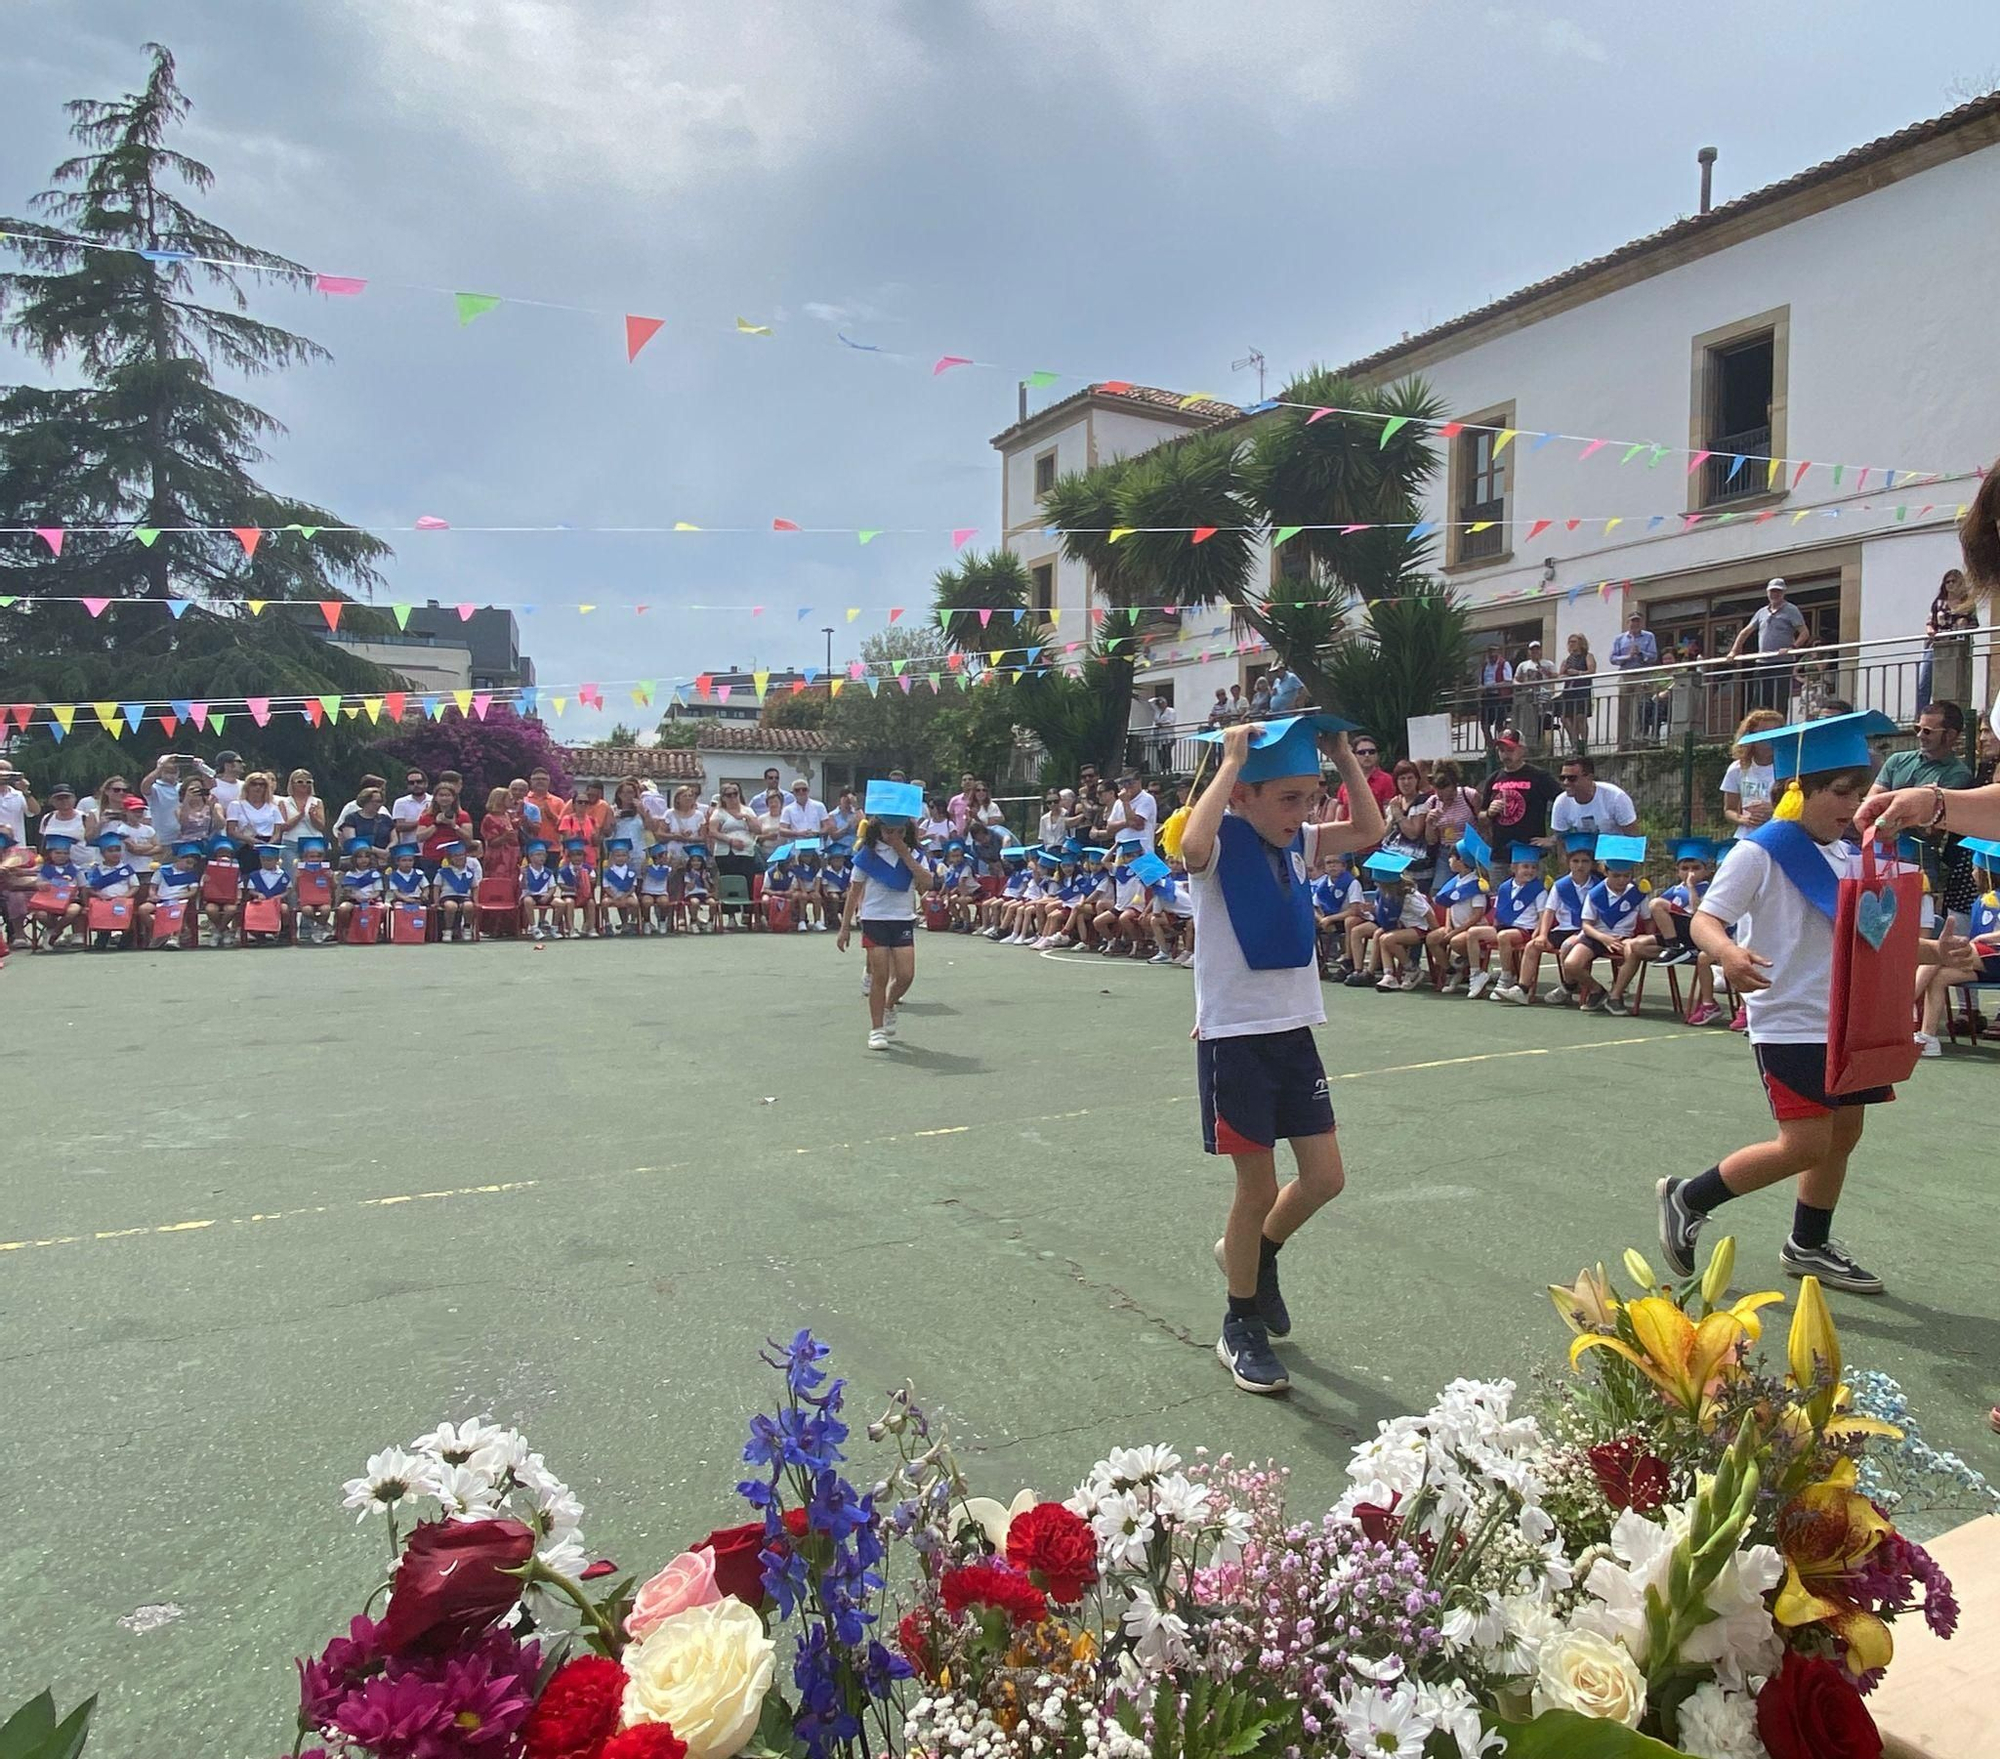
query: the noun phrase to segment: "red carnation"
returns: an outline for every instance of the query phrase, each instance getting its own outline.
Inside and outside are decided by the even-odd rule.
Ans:
[[[794,1508],[783,1511],[782,1524],[786,1533],[793,1538],[802,1538],[807,1536],[810,1530],[808,1512],[803,1508]]]
[[[1060,1502],[1040,1502],[1016,1517],[1009,1528],[1006,1549],[1007,1561],[1017,1569],[1035,1578],[1057,1605],[1075,1605],[1098,1574],[1096,1535],[1090,1525]]]
[[[913,1611],[905,1614],[898,1624],[898,1644],[906,1660],[925,1678],[936,1678],[936,1671],[930,1648],[927,1623],[919,1612]]]
[[[1588,1457],[1602,1494],[1612,1509],[1620,1512],[1628,1509],[1648,1515],[1664,1505],[1669,1487],[1667,1462],[1643,1448],[1638,1438],[1630,1436],[1588,1448]]]
[[[764,1525],[760,1522],[751,1522],[735,1527],[716,1530],[689,1549],[709,1548],[714,1556],[716,1586],[722,1594],[735,1597],[754,1609],[762,1610],[766,1598],[763,1585],[763,1567],[760,1555],[765,1545]]]
[[[600,1750],[616,1729],[627,1677],[618,1661],[599,1656],[581,1656],[568,1661],[553,1674],[522,1729],[526,1759],[599,1759]]]
[[[614,1735],[602,1750],[599,1759],[686,1759],[689,1747],[674,1732],[669,1724],[661,1723],[645,1723],[635,1725]]]
[[[1758,1732],[1772,1759],[1881,1759],[1884,1744],[1851,1676],[1837,1663],[1787,1651],[1780,1670],[1759,1692],[1755,1709]]]
[[[390,1603],[377,1631],[381,1649],[390,1656],[444,1654],[496,1622],[520,1600],[522,1580],[503,1572],[525,1564],[536,1548],[534,1531],[516,1520],[491,1519],[471,1522],[431,1522],[418,1525],[410,1534],[392,1581]]]
[[[1017,1569],[994,1562],[983,1562],[946,1571],[940,1587],[946,1610],[955,1617],[972,1605],[992,1606],[1005,1612],[1012,1624],[1035,1624],[1047,1615],[1047,1602],[1042,1592]]]

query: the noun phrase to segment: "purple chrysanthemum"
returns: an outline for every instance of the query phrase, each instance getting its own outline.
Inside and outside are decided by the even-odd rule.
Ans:
[[[539,1646],[491,1631],[447,1654],[394,1662],[349,1690],[319,1724],[339,1731],[380,1759],[486,1759],[510,1751],[533,1706],[533,1692],[541,1661]]]

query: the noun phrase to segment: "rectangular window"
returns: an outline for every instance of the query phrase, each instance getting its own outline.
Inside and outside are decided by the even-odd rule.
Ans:
[[[1031,590],[1031,611],[1038,616],[1046,617],[1055,606],[1055,566],[1053,561],[1034,565],[1030,570]]]
[[[1057,452],[1053,449],[1036,456],[1034,460],[1034,493],[1038,499],[1053,490],[1057,477]]]
[[[1499,555],[1504,547],[1506,480],[1506,456],[1496,452],[1497,433],[1483,428],[1463,434],[1458,438],[1460,495],[1455,514],[1459,527],[1456,544],[1456,558],[1461,562],[1486,560]]]
[[[1710,454],[1690,476],[1690,510],[1734,504],[1781,493],[1788,486],[1781,463],[1774,478],[1771,461],[1785,459],[1788,370],[1789,307],[1778,308],[1694,337],[1690,432],[1690,449]]]

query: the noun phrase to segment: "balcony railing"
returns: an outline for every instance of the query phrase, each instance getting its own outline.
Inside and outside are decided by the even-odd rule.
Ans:
[[[1459,511],[1460,527],[1455,554],[1459,562],[1475,562],[1498,556],[1503,552],[1505,503],[1502,499],[1462,506]],[[1485,530],[1474,531],[1470,527],[1481,522],[1491,522]]]
[[[1718,436],[1704,442],[1712,454],[1704,465],[1704,505],[1708,505],[1740,499],[1767,492],[1768,458],[1773,432],[1768,424],[1734,434]]]

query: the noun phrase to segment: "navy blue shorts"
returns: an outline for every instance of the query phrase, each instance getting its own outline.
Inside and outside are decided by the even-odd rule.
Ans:
[[[1284,1032],[1197,1040],[1198,1082],[1204,1149],[1213,1155],[1270,1150],[1278,1140],[1330,1134],[1336,1127],[1326,1077],[1311,1028],[1299,1027]]]
[[[915,919],[864,919],[860,922],[863,948],[900,949],[914,947]]]
[[[1836,1110],[1890,1102],[1896,1098],[1893,1086],[1869,1087],[1838,1095],[1829,1094],[1825,1086],[1827,1045],[1817,1042],[1766,1042],[1752,1047],[1773,1116],[1778,1122],[1825,1116]]]

